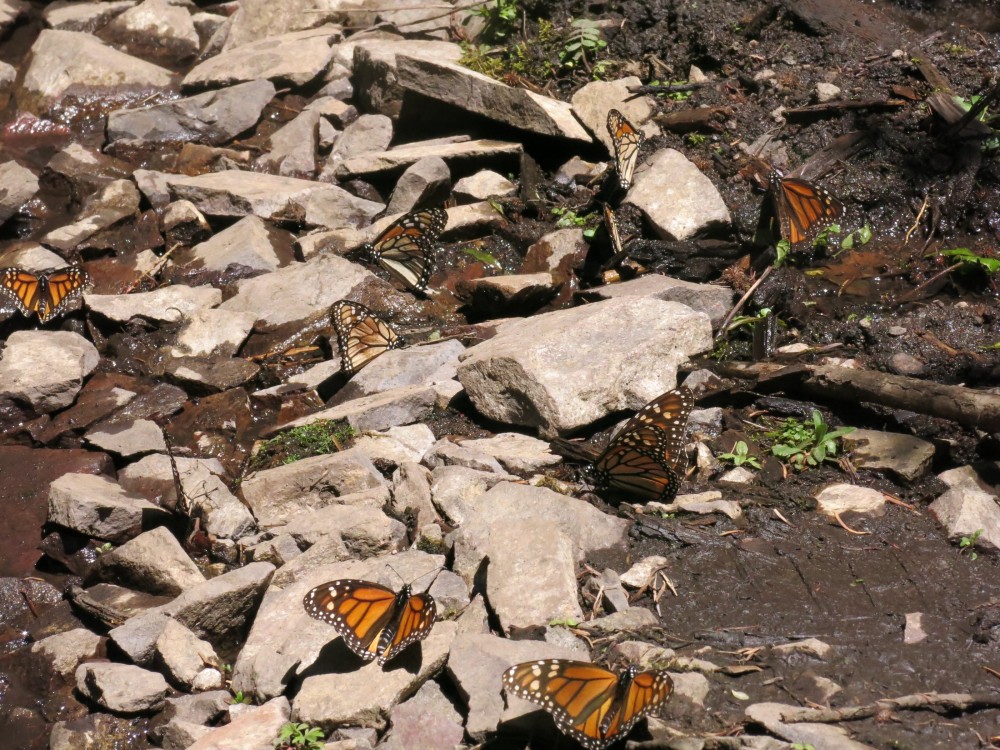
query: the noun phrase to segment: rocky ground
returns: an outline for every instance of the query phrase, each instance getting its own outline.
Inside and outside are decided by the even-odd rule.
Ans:
[[[0,748],[270,749],[288,721],[323,730],[326,749],[576,748],[535,705],[501,696],[500,675],[514,663],[548,657],[667,668],[676,688],[663,710],[631,732],[629,748],[1000,748],[1000,505],[1000,317],[997,300],[1000,171],[992,115],[1000,17],[982,3],[763,2],[632,0],[610,5],[515,2],[477,4],[243,0],[215,5],[145,0],[40,3],[0,0],[0,101],[6,108],[0,168],[0,266],[40,271],[80,263],[93,282],[70,311],[43,325],[7,304],[0,317],[0,496],[5,512],[0,584]],[[557,436],[600,451],[615,424],[681,381],[695,392],[681,493],[669,504],[592,493],[582,466],[549,447]],[[439,618],[427,639],[384,667],[362,663],[301,604],[306,591],[334,578],[365,578],[394,588],[432,573]],[[748,152],[826,186],[847,208],[826,249],[796,251],[744,300],[752,281],[776,259],[753,240],[762,201],[743,169]],[[353,251],[410,209],[445,204],[449,213],[428,295],[413,295]],[[386,317],[408,340],[349,379],[343,374],[328,311],[341,298],[361,302]],[[633,186],[617,190],[604,118],[615,107],[647,134]],[[613,268],[600,204],[615,207],[629,258]],[[979,95],[991,98],[979,117],[962,117]]]

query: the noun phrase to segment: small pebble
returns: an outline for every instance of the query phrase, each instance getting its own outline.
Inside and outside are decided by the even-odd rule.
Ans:
[[[906,334],[907,330],[905,327],[899,326],[892,326],[887,331],[890,336],[898,337]]]
[[[888,365],[893,372],[900,375],[915,376],[923,374],[925,370],[924,364],[917,358],[905,353],[896,353],[890,359]]]

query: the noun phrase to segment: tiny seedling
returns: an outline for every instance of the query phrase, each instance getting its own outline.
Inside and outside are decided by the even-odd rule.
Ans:
[[[263,441],[252,456],[249,465],[249,471],[261,470],[284,464],[289,464],[307,457],[338,452],[343,449],[346,442],[355,435],[355,430],[345,421],[318,420],[310,424],[292,428],[271,439]]]
[[[699,146],[704,144],[707,139],[705,135],[697,133],[689,133],[686,137],[688,144],[692,146]]]
[[[562,627],[573,628],[578,626],[579,622],[577,620],[570,618],[565,619],[555,619],[550,621],[549,624],[550,627]]]
[[[759,322],[767,319],[771,312],[771,308],[766,307],[760,309],[756,314],[750,315],[736,316],[727,328],[727,334],[742,326],[751,326],[755,325]]]
[[[276,750],[322,750],[324,734],[322,730],[303,723],[297,723],[289,722],[282,727],[278,737],[274,742]]]
[[[946,258],[952,259],[959,267],[967,265],[971,267],[978,267],[985,270],[988,274],[993,274],[1000,270],[1000,260],[995,258],[985,257],[974,253],[967,248],[957,248],[941,251],[940,255]]]
[[[584,229],[583,233],[586,238],[591,239],[595,235],[597,227],[602,223],[602,218],[595,212],[587,214],[577,214],[574,210],[557,206],[550,209],[551,214],[558,217],[556,225],[560,227],[580,227]]]
[[[493,266],[502,271],[503,269],[499,261],[490,253],[474,247],[462,248],[461,252],[470,256],[474,259],[480,262],[485,266]]]
[[[607,42],[601,38],[600,26],[595,21],[588,19],[576,19],[571,22],[570,27],[559,55],[561,64],[567,68],[572,68],[582,62],[586,65],[588,57],[592,58],[607,46]]]
[[[780,268],[786,261],[791,251],[791,244],[789,240],[785,239],[781,239],[776,244],[775,248],[776,252],[776,256],[774,264],[774,268]]]
[[[793,743],[791,746],[791,750],[815,750],[813,745],[809,743]]]
[[[840,234],[842,228],[837,224],[830,224],[822,229],[817,235],[813,242],[813,248],[823,248],[828,247],[831,243],[831,235]]]
[[[490,43],[498,43],[503,41],[516,30],[519,13],[517,0],[494,0],[480,5],[470,10],[470,16],[465,20],[465,24],[470,23],[473,18],[483,19],[484,25],[479,37],[484,41]]]
[[[101,555],[109,552],[114,549],[114,545],[110,542],[105,542],[96,548],[96,554]]]
[[[250,697],[246,695],[241,691],[237,691],[233,696],[232,703],[241,704],[250,704],[251,702]]]
[[[978,553],[973,549],[984,530],[984,528],[978,529],[970,535],[961,537],[959,544],[960,550],[960,554],[970,550],[970,559],[974,560],[978,559]]]
[[[772,455],[785,459],[798,471],[803,471],[807,466],[817,466],[828,460],[834,460],[838,452],[840,438],[854,431],[854,427],[844,427],[831,431],[819,411],[813,410],[811,423],[804,424],[793,418],[787,419],[782,429],[766,434],[777,441],[771,448]]]
[[[731,461],[734,466],[738,467],[746,464],[758,470],[761,468],[757,458],[749,454],[749,445],[744,441],[738,441],[731,452],[723,453],[717,456],[720,460]]]

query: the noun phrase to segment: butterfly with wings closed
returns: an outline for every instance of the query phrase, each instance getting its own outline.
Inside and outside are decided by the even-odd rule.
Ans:
[[[773,239],[777,236],[787,240],[792,246],[807,240],[814,239],[818,231],[840,219],[844,212],[844,204],[822,187],[801,178],[785,177],[776,169],[754,157],[748,167],[756,181],[767,187],[768,193],[761,211],[758,233]]]
[[[611,137],[614,153],[616,170],[622,190],[627,190],[631,185],[634,172],[637,162],[640,148],[645,139],[643,131],[636,129],[616,108],[608,111],[606,126]]]
[[[76,265],[64,268],[37,273],[17,268],[0,269],[0,296],[7,298],[25,317],[35,313],[41,323],[45,323],[54,317],[66,311],[73,301],[81,295],[85,287],[90,284],[90,278],[86,271]]]
[[[660,707],[672,693],[673,683],[669,675],[661,671],[641,671],[633,665],[617,674],[592,663],[558,659],[548,659],[516,664],[503,674],[502,681],[505,692],[516,697],[536,703],[552,714],[557,727],[589,750],[601,750],[625,737],[637,721]]]
[[[406,214],[391,225],[374,241],[363,246],[364,251],[395,278],[409,288],[419,293],[424,293],[434,269],[435,253],[434,243],[446,225],[447,213],[444,208],[436,207]]]
[[[592,464],[592,475],[598,488],[622,492],[649,501],[669,502],[675,496],[680,484],[679,472],[688,418],[694,404],[694,397],[689,389],[683,386],[663,394],[647,404],[613,437],[604,451]]]
[[[341,300],[334,305],[331,311],[331,317],[336,334],[344,372],[351,376],[385,351],[403,346],[404,341],[386,321],[363,305],[345,300]]]
[[[397,592],[374,582],[350,579],[343,579],[325,583],[309,591],[304,598],[303,604],[309,615],[334,627],[350,650],[366,661],[377,659],[380,666],[394,658],[410,645],[427,637],[436,619],[436,606],[433,598],[427,593],[414,594],[408,583]]]

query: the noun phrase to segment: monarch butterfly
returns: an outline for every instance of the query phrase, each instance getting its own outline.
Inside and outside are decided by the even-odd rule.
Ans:
[[[380,584],[361,580],[343,579],[325,583],[309,591],[304,598],[304,607],[309,615],[333,626],[351,650],[365,661],[378,660],[379,665],[384,665],[411,644],[420,641],[428,635],[436,617],[436,604],[428,593],[413,594],[410,585],[406,583],[398,593]]]
[[[756,180],[766,186],[769,194],[761,213],[758,231],[765,230],[773,238],[777,233],[793,246],[810,238],[814,230],[824,227],[837,220],[843,215],[844,205],[825,189],[813,183],[800,178],[786,177],[765,162],[753,157],[748,167]]]
[[[567,660],[551,659],[517,664],[506,671],[502,678],[504,690],[515,696],[538,704],[552,714],[558,728],[589,750],[602,750],[625,736],[638,720],[652,712],[666,701],[673,689],[672,679],[663,671],[640,671],[633,665],[617,674],[591,663]]]
[[[636,129],[617,109],[611,109],[607,116],[607,128],[611,138],[614,151],[616,170],[619,177],[619,183],[622,189],[626,190],[630,187],[637,162],[640,147],[646,138],[644,132]]]
[[[80,296],[85,286],[90,285],[90,277],[81,267],[71,266],[65,268],[42,272],[38,274],[18,268],[0,269],[0,293],[9,298],[23,315],[28,316],[35,312],[42,323],[64,312],[73,301]]]
[[[394,277],[410,288],[422,293],[426,290],[429,279],[433,271],[434,253],[432,245],[447,223],[447,212],[442,208],[437,207],[406,214],[387,228],[374,242],[364,244],[363,249]]]
[[[605,450],[593,463],[593,476],[598,487],[617,490],[649,500],[669,501],[675,496],[680,484],[678,470],[688,417],[694,404],[694,398],[689,388],[681,387],[663,394],[647,404],[614,436]]]
[[[336,303],[332,308],[331,315],[337,338],[343,369],[347,374],[352,375],[387,350],[397,348],[403,345],[403,340],[387,322],[363,305],[343,300]]]

